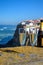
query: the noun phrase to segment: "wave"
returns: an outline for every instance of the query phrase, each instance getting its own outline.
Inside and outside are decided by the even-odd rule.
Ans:
[[[2,28],[1,30],[0,28],[0,31],[6,31],[4,30],[11,31],[15,31],[15,28],[13,29]]]
[[[7,29],[7,27],[3,27],[3,29]]]
[[[5,44],[14,37],[11,36],[10,36],[3,38],[0,42],[0,44]]]
[[[3,29],[4,28],[0,29],[0,31],[1,31],[5,30]]]
[[[4,27],[0,29],[0,31],[2,31],[8,28],[6,27]]]
[[[9,36],[13,36],[13,34],[1,34],[0,37],[4,38]]]
[[[2,41],[2,39],[10,37],[13,37],[13,34],[1,34],[0,37],[0,41]]]

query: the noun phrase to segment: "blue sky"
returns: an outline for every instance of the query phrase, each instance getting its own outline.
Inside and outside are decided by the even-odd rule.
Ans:
[[[22,21],[24,20],[35,19],[43,17],[43,0],[0,0],[0,24],[17,24]]]

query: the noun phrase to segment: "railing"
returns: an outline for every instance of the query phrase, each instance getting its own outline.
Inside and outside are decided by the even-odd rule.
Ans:
[[[38,45],[37,44],[37,34],[38,36],[37,28],[35,33],[30,32],[32,33],[29,33],[29,42],[30,40],[29,44],[32,46]],[[24,28],[19,28],[19,40],[22,47],[25,43],[26,41],[26,30],[25,32]]]
[[[24,29],[23,28],[19,28],[19,40],[21,45],[23,46],[25,43],[26,37],[26,33]]]

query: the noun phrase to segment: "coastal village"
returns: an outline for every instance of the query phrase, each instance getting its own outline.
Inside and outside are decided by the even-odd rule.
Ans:
[[[37,46],[37,37],[40,26],[40,20],[26,20],[28,21],[24,21],[18,24],[17,27],[16,31],[15,32],[14,36],[17,42],[17,43],[20,42],[21,47],[22,46],[26,45],[26,46],[30,45],[28,46]],[[17,40],[17,38],[18,38],[18,39]],[[18,41],[18,40],[19,40],[19,41]]]

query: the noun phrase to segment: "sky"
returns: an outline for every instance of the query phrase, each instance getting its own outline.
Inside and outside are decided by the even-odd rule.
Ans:
[[[0,0],[0,24],[10,24],[15,25],[22,21],[26,20],[33,19],[43,18],[43,0]]]

